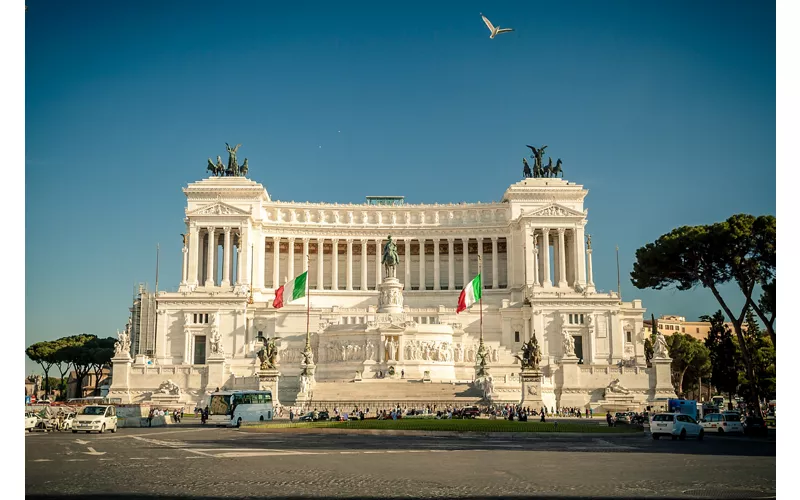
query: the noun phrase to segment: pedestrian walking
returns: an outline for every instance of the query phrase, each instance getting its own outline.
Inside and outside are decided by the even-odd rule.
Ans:
[[[289,414],[290,422],[293,423],[294,417],[294,413],[292,409],[290,408]]]
[[[152,422],[154,415],[154,409],[151,408],[150,410],[147,418],[148,422],[148,427],[152,427]]]

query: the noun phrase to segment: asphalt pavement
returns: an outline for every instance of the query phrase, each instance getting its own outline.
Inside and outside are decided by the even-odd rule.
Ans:
[[[27,497],[84,499],[155,498],[209,499],[243,497],[316,498],[524,498],[774,498],[776,489],[775,437],[707,436],[704,441],[652,440],[648,434],[621,435],[611,434],[562,435],[546,433],[507,437],[455,434],[451,436],[401,436],[310,433],[274,433],[187,425],[163,428],[121,429],[116,434],[26,433],[25,478]]]

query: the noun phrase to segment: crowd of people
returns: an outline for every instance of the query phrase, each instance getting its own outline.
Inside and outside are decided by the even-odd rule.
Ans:
[[[175,423],[180,423],[184,415],[184,410],[181,408],[180,410],[176,409],[171,411],[168,409],[155,408],[151,408],[148,414],[147,420],[148,422],[148,427],[152,427],[152,420],[156,417],[160,417],[171,416]]]

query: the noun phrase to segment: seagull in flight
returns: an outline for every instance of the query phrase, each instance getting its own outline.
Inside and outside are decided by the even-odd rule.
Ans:
[[[483,20],[491,32],[490,39],[493,39],[497,34],[514,31],[513,29],[509,28],[503,28],[495,27],[486,17],[481,14]]]

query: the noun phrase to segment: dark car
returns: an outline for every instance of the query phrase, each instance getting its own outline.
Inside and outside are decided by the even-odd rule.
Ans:
[[[755,416],[750,416],[745,418],[743,422],[744,432],[747,435],[768,435],[768,428],[763,418]]]
[[[475,418],[479,416],[480,415],[480,411],[479,407],[475,406],[469,406],[462,409],[462,417],[465,418]]]

